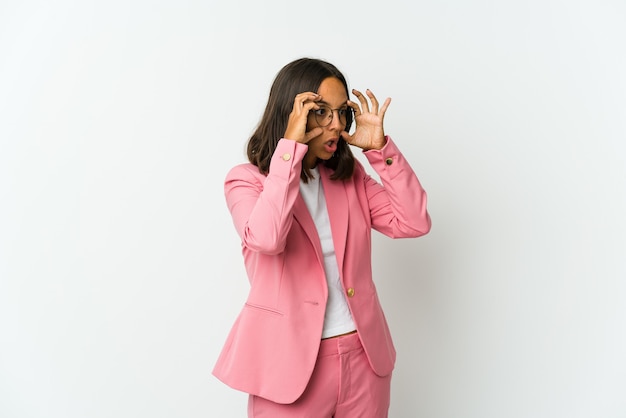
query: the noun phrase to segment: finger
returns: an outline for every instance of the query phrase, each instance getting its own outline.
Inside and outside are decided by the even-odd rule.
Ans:
[[[323,133],[323,129],[321,127],[317,127],[305,133],[305,139],[307,143],[314,138],[322,134]]]
[[[295,96],[295,101],[301,100],[300,101],[310,100],[319,96],[319,94],[312,92],[302,92],[304,93],[300,93]]]
[[[383,105],[380,110],[379,114],[380,114],[383,118],[391,102],[391,98],[389,97],[388,97],[383,104]]]
[[[302,105],[295,105],[294,112],[294,116],[301,117],[305,119],[306,119],[311,111],[319,109],[320,106],[314,101],[307,101],[302,103],[300,104]]]
[[[306,102],[301,109],[302,111],[301,116],[305,119],[307,119],[312,111],[319,109],[321,107],[315,102]]]
[[[319,109],[320,107],[318,103],[314,101],[308,101],[303,103],[302,108],[304,110],[309,111],[313,109]]]
[[[321,96],[320,97],[317,93],[309,92],[304,92],[304,93],[297,94],[294,100],[294,107],[303,107],[306,102],[311,101],[315,101],[319,100]]]
[[[352,135],[345,131],[342,131],[340,134],[341,138],[347,143],[350,145],[352,144]]]
[[[346,103],[349,107],[353,109],[355,118],[362,113],[358,105],[354,102],[350,100],[349,99]]]
[[[377,100],[375,96],[371,91],[372,90],[367,89],[366,92],[367,96],[369,97],[372,104],[372,110],[371,108],[372,113],[377,114],[378,114],[379,106],[378,100]]]
[[[361,108],[363,109],[363,113],[369,113],[369,105],[366,98],[365,97],[361,92],[353,88],[352,92],[358,99],[361,104]]]

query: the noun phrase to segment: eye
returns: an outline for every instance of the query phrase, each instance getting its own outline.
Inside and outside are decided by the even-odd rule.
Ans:
[[[345,117],[348,113],[349,112],[348,108],[343,108],[338,110],[338,113],[340,117]]]
[[[320,107],[320,108],[314,111],[316,115],[322,117],[327,116],[330,112],[328,108],[324,107]]]

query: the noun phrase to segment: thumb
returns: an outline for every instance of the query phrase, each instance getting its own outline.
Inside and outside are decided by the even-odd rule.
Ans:
[[[340,133],[342,139],[349,144],[352,144],[352,137],[348,132],[344,131],[342,131],[341,134]]]
[[[307,144],[311,139],[312,139],[322,134],[323,133],[323,129],[320,127],[316,127],[311,130],[307,132],[306,131],[305,138]]]

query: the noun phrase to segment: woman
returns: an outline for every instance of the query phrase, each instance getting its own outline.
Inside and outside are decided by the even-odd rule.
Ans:
[[[352,90],[359,103],[350,101],[346,80],[335,66],[320,60],[303,58],[286,65],[276,76],[261,122],[247,144],[249,163],[234,167],[225,178],[225,196],[237,231],[241,238],[244,261],[251,286],[248,298],[229,335],[213,372],[221,380],[234,388],[249,393],[248,413],[249,417],[386,417],[389,404],[390,379],[395,360],[395,351],[372,279],[371,260],[371,228],[393,238],[422,236],[429,231],[431,223],[426,207],[426,195],[413,171],[391,139],[383,133],[383,119],[391,99],[380,105],[373,93]],[[382,185],[373,180],[354,157],[348,144],[360,148],[381,179]],[[357,124],[354,133],[348,134],[353,121]]]

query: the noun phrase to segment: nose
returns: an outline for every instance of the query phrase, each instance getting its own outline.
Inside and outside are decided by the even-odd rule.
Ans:
[[[330,124],[329,125],[329,129],[343,129],[343,125],[340,119],[339,110],[332,110],[332,119]]]

